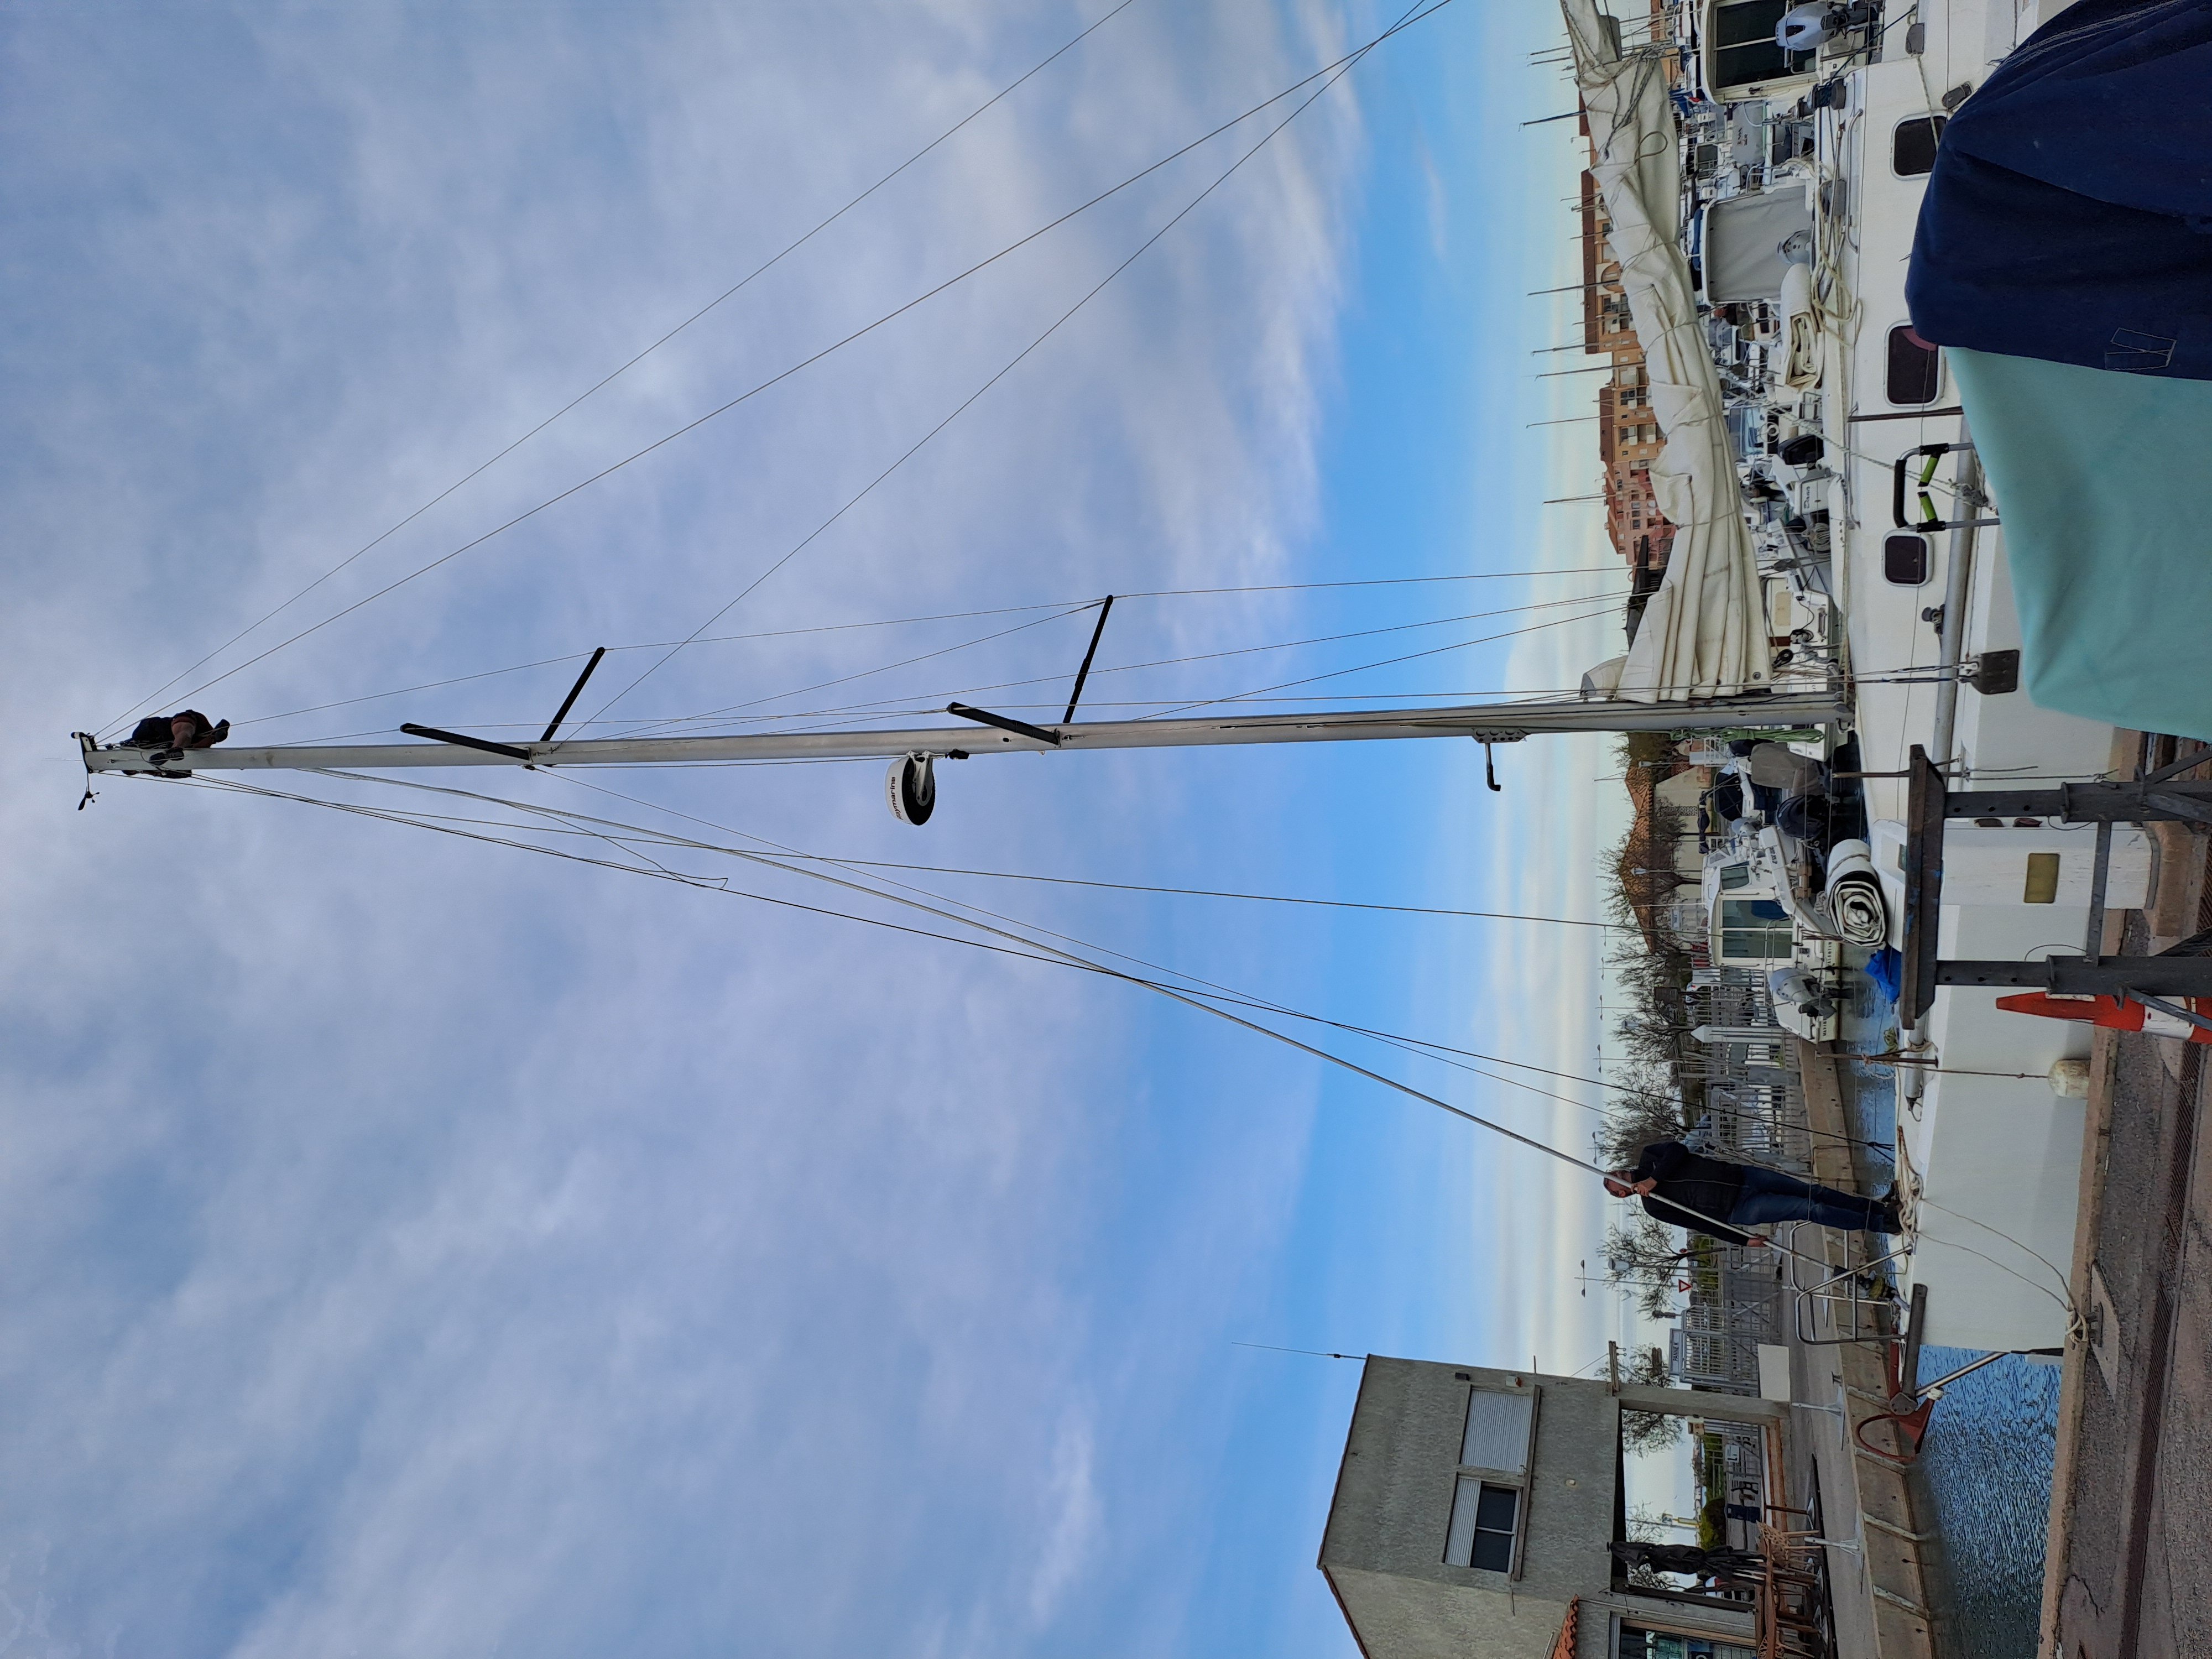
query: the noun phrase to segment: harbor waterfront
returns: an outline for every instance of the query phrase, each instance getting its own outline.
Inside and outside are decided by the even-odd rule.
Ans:
[[[2202,739],[2099,721],[2103,709],[2172,708],[2172,653],[2137,692],[2108,695],[2087,658],[2082,691],[2060,684],[2074,641],[2045,607],[2045,501],[2008,459],[2011,415],[1972,356],[1911,326],[1907,267],[1923,301],[1956,279],[1944,216],[1970,213],[1975,174],[1943,149],[1988,77],[2065,7],[1939,3],[1892,17],[1882,7],[1663,3],[1621,14],[1565,0],[1582,140],[1583,345],[1607,371],[1595,398],[1607,535],[1632,574],[1627,653],[1585,677],[1584,696],[1655,707],[1745,682],[1848,688],[1849,711],[1814,727],[1623,741],[1635,825],[1610,878],[1648,957],[1621,967],[1639,1000],[1618,1034],[1639,1058],[1601,1144],[1622,1164],[1642,1138],[1901,1206],[1897,1236],[1785,1222],[1752,1243],[1697,1218],[1680,1249],[1633,1218],[1607,1238],[1611,1281],[1668,1345],[1607,1362],[1615,1459],[1612,1518],[1590,1513],[1591,1449],[1565,1436],[1510,1461],[1474,1454],[1488,1387],[1534,1391],[1534,1408],[1583,1421],[1586,1380],[1431,1370],[1432,1434],[1398,1405],[1401,1362],[1370,1361],[1320,1562],[1365,1653],[1660,1659],[1771,1656],[2095,1659],[2212,1651],[2212,1581],[2185,1522],[2212,1467],[2212,1190],[2199,1119],[2212,1012]],[[1634,1471],[1677,1436],[1638,1420],[1696,1411],[1640,1391],[1662,1380],[1708,1401],[1686,1447],[1696,1498],[1689,1518],[1632,1504]],[[2207,20],[2173,5],[2119,25],[2088,6],[2044,32],[2021,64],[2094,55],[2129,26],[2193,44]],[[1717,617],[1753,605],[1768,657],[1729,659]],[[1754,1397],[1784,1407],[1740,1441],[1725,1421]]]
[[[11,664],[45,787],[14,792],[1,980],[0,1657],[765,1654],[1459,1659],[2212,1659],[2212,690],[2200,636],[2212,609],[2212,0],[1328,0],[380,8],[165,9],[125,1],[10,14],[0,45],[16,108],[0,191],[31,234],[1,332],[27,393],[0,465],[19,523]]]

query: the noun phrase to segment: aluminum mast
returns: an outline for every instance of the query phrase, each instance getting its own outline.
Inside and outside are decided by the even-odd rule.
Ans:
[[[224,745],[190,750],[161,766],[145,749],[100,745],[77,732],[87,772],[183,775],[196,770],[379,770],[453,767],[634,765],[718,762],[915,757],[963,757],[1003,753],[1465,737],[1492,744],[1550,732],[1807,727],[1847,717],[1841,700],[1831,691],[1650,703],[1588,700],[1463,705],[1410,711],[1363,710],[1085,722],[1037,726],[955,704],[951,710],[976,723],[949,726],[683,737],[590,738],[509,744],[425,727],[412,728],[428,740],[416,743],[255,747]]]

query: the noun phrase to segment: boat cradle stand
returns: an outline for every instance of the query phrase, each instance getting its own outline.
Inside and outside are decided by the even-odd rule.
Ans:
[[[2061,994],[2112,996],[2136,1001],[2211,1030],[2212,1022],[2165,998],[2212,995],[2212,938],[2200,933],[2158,955],[2128,957],[2101,954],[2112,824],[2174,820],[2212,828],[2212,782],[2175,781],[2176,775],[2212,760],[2212,750],[2197,750],[2133,781],[2063,784],[2052,788],[1953,791],[1919,744],[1910,756],[1900,1017],[1910,1026],[1925,1018],[1939,985],[2014,988]],[[1945,826],[1949,820],[2014,817],[2046,818],[2097,827],[2088,921],[2083,953],[2030,961],[1942,960],[1937,955]]]

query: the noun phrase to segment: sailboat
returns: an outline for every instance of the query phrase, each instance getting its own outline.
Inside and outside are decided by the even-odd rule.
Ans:
[[[400,727],[411,743],[230,744],[177,750],[79,732],[76,737],[88,785],[104,776],[157,781],[283,773],[353,777],[501,767],[556,773],[595,768],[711,766],[734,763],[887,759],[884,799],[894,817],[916,828],[930,823],[953,765],[991,755],[1057,756],[1097,751],[1447,738],[1493,747],[1553,732],[1797,732],[1837,726],[1849,716],[1841,678],[1814,665],[1778,677],[1759,601],[1759,577],[1735,476],[1725,463],[1723,411],[1711,364],[1685,343],[1657,391],[1660,415],[1680,436],[1673,448],[1680,462],[1663,502],[1680,531],[1676,552],[1625,658],[1592,671],[1576,695],[1393,709],[1351,705],[1271,714],[1170,712],[1133,720],[1078,720],[1085,687],[1115,601],[1103,599],[1061,719],[1049,724],[956,701],[944,711],[964,724],[600,737],[563,734],[563,727],[606,655],[596,650],[536,740],[414,722]],[[1381,33],[1254,109],[1274,124],[1221,178],[1224,179],[1370,49],[1439,9],[1415,9]],[[1655,239],[1653,281],[1679,295],[1688,280],[1677,249]],[[1133,260],[1183,216],[1179,212],[1128,257]],[[1293,94],[1303,99],[1278,120],[1272,109]]]

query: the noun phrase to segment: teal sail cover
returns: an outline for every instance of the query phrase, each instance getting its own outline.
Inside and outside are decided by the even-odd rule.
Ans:
[[[2124,726],[2212,738],[2212,0],[2076,0],[2008,57],[1948,120],[1923,201],[1906,288],[1915,331],[1947,351],[2001,514],[2023,641],[2023,684],[2038,705]]]
[[[2024,690],[2040,706],[2126,727],[2212,739],[2212,381],[2123,373],[1954,348],[1948,353],[1971,432],[2001,514],[2022,641]]]

